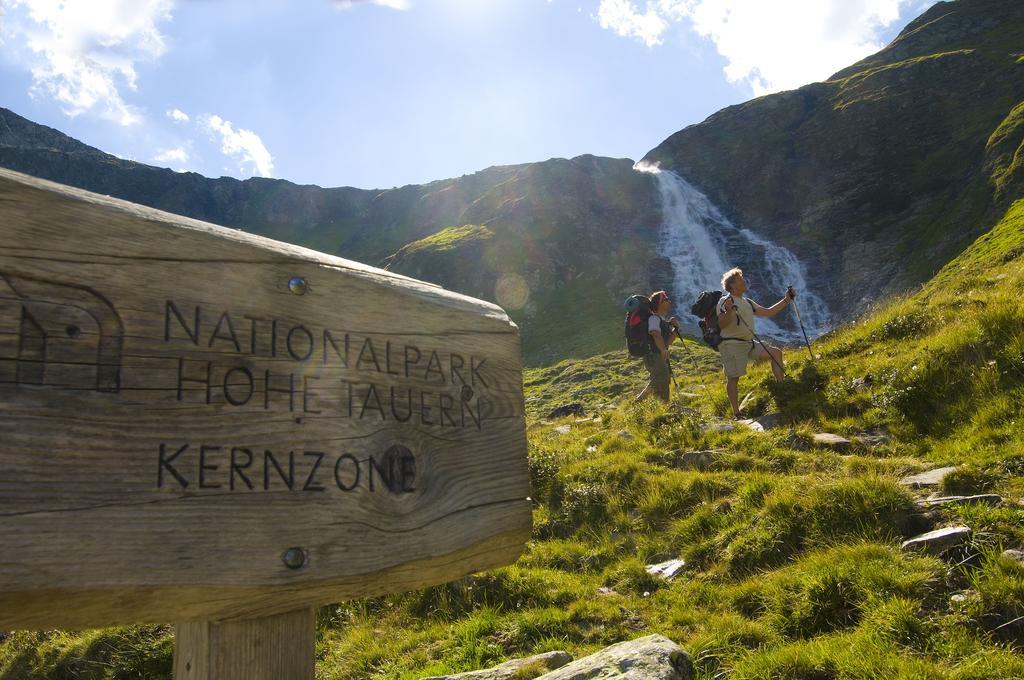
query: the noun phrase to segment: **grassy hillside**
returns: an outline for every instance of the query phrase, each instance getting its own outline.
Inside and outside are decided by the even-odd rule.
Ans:
[[[752,392],[750,412],[781,411],[783,426],[761,433],[725,426],[725,394],[711,354],[696,349],[693,365],[675,350],[679,389],[671,406],[631,405],[627,397],[642,384],[638,365],[611,354],[526,372],[535,529],[532,542],[515,565],[423,591],[325,607],[320,611],[317,672],[319,678],[408,678],[484,667],[508,658],[559,648],[581,655],[617,641],[657,631],[679,642],[693,657],[701,678],[1014,678],[1024,676],[1024,565],[1000,553],[1024,545],[1024,437],[1019,421],[1024,413],[1024,303],[1017,294],[1024,282],[1024,201],[1018,201],[1000,222],[917,292],[886,304],[820,342],[813,365],[804,351],[790,350],[790,379],[777,385],[762,366],[740,383]],[[168,678],[171,649],[167,627],[132,627],[82,633],[11,633],[0,644],[0,678]],[[993,492],[1004,498],[998,506],[969,504],[920,510],[918,496],[897,482],[902,475],[941,465],[962,466],[944,480],[942,492]],[[900,539],[927,527],[969,525],[973,535],[957,552],[942,559],[899,549]],[[685,559],[686,570],[671,583],[649,576],[644,565],[671,558]],[[837,452],[815,444],[812,435],[825,430],[851,438],[849,449]],[[587,415],[552,421],[544,419],[551,406],[582,401]]]

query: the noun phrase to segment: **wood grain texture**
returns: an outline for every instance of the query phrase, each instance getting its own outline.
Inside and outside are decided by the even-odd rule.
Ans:
[[[176,625],[173,676],[177,680],[310,680],[314,679],[315,627],[315,609],[303,609],[270,617],[225,623],[193,622]]]
[[[220,620],[273,614],[366,594],[421,587],[515,560],[530,530],[519,330],[498,307],[435,286],[334,257],[0,170],[0,546],[0,629],[93,626],[142,621]],[[304,565],[289,569],[281,558],[291,547],[302,551]],[[288,287],[294,277],[306,282],[301,295]]]

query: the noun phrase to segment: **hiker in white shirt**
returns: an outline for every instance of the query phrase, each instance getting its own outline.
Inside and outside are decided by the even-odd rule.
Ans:
[[[674,317],[668,318],[672,303],[665,291],[657,291],[650,296],[650,314],[648,321],[649,350],[644,359],[644,364],[650,375],[650,380],[641,392],[635,397],[634,402],[639,402],[652,393],[662,402],[669,402],[671,371],[669,364],[668,346],[677,338],[681,339],[678,328],[678,320]]]
[[[748,289],[742,270],[735,267],[722,276],[722,286],[728,294],[722,297],[718,305],[718,317],[722,340],[719,348],[727,381],[727,392],[734,418],[739,418],[738,387],[739,377],[745,374],[747,361],[771,361],[773,373],[778,381],[784,378],[782,349],[772,346],[764,347],[754,341],[754,316],[773,317],[791,304],[795,294],[791,288],[782,299],[770,307],[764,307],[742,296]]]

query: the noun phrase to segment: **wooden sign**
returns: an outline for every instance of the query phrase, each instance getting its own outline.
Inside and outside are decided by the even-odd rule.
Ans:
[[[0,629],[100,626],[133,622],[198,621],[186,633],[201,639],[223,621],[304,613],[311,623],[311,607],[354,597],[419,588],[514,561],[528,538],[531,524],[518,329],[498,307],[435,286],[327,255],[0,170]]]

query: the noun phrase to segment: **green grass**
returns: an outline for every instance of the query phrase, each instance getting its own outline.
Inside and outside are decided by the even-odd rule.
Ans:
[[[402,249],[408,253],[424,250],[438,251],[442,252],[458,248],[469,241],[480,240],[491,240],[495,235],[487,226],[472,225],[450,226],[442,229],[426,237],[405,245]]]
[[[617,352],[530,369],[524,375],[534,522],[533,537],[517,564],[420,591],[323,607],[318,616],[317,678],[414,678],[491,666],[505,660],[560,648],[581,656],[618,641],[656,632],[677,641],[692,655],[700,679],[723,678],[1012,678],[1024,675],[1024,566],[1001,555],[1003,548],[1024,546],[1024,433],[1024,306],[1017,293],[1024,284],[1024,202],[1017,202],[999,223],[919,290],[890,302],[817,342],[813,366],[804,352],[788,352],[790,380],[776,384],[765,366],[756,367],[740,384],[751,392],[750,413],[781,411],[784,425],[765,433],[707,428],[728,412],[715,355],[693,343],[692,365],[678,347],[674,352],[678,388],[670,405],[630,403],[646,377],[641,365]],[[171,638],[167,627],[128,627],[84,632],[12,633],[0,645],[0,678],[169,678]],[[900,476],[942,463],[963,466],[944,483],[941,493],[998,493],[1006,500],[998,508],[979,504],[933,509],[930,521],[916,510],[914,493],[897,483]],[[944,560],[899,550],[900,540],[931,525],[968,524],[974,533],[966,546]],[[811,435],[822,430],[845,435],[885,432],[889,441],[875,445],[856,442],[844,453],[813,446]],[[687,566],[671,584],[647,574],[645,564],[682,557]],[[584,404],[585,416],[548,420],[551,408],[574,401]],[[698,469],[684,453],[711,451]]]

